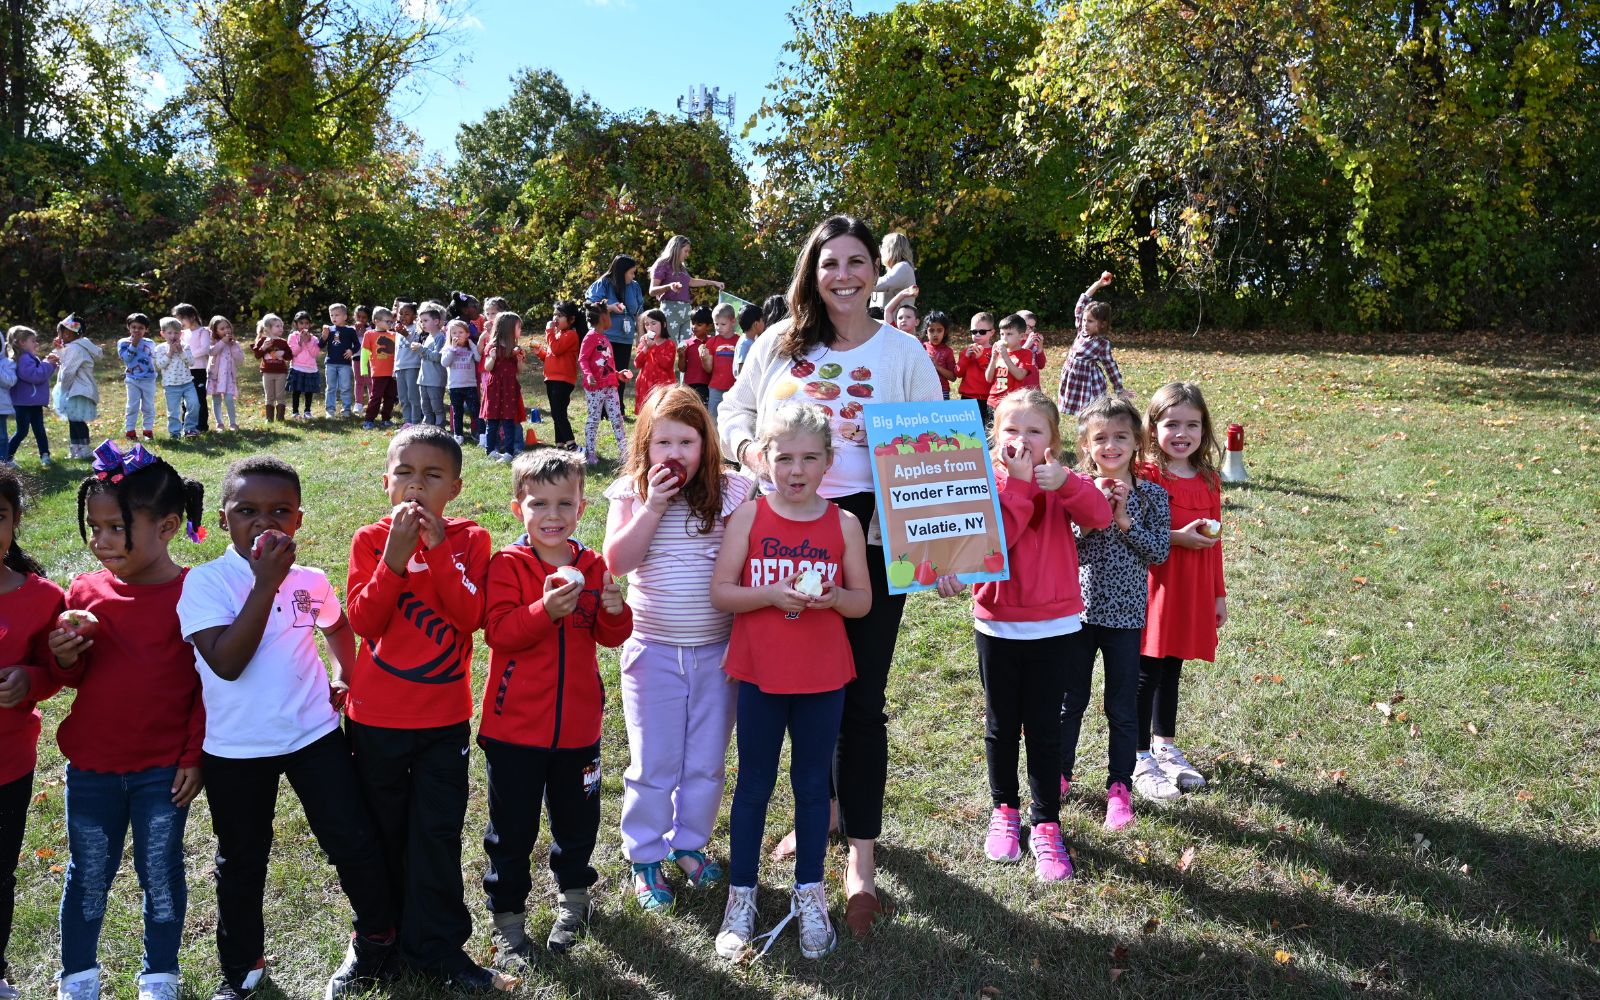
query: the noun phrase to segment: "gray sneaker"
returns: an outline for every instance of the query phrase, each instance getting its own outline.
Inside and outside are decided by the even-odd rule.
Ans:
[[[755,936],[757,887],[730,886],[724,917],[714,943],[718,956],[731,961],[739,961],[746,955]]]
[[[832,952],[837,946],[837,935],[831,923],[829,915],[824,883],[819,881],[805,886],[795,885],[792,906],[799,918],[799,934],[801,951],[805,958],[816,959],[821,958]]]
[[[163,973],[147,973],[139,976],[137,984],[138,1000],[179,1000],[181,993],[181,980],[179,974]]]
[[[1158,744],[1153,747],[1153,757],[1167,777],[1182,791],[1193,791],[1203,788],[1206,782],[1203,776],[1187,759],[1183,752],[1174,744]]]
[[[558,954],[569,952],[578,938],[586,934],[593,907],[591,896],[588,889],[567,890],[560,893],[556,918],[547,938],[547,948]]]
[[[1133,776],[1134,789],[1141,797],[1155,801],[1170,801],[1180,798],[1182,793],[1164,771],[1154,756],[1137,758]]]
[[[493,951],[493,963],[496,968],[516,970],[535,968],[538,962],[538,948],[527,936],[524,921],[524,913],[498,913],[493,915],[494,929],[491,940]]]
[[[57,1000],[100,1000],[100,968],[96,966],[90,969],[57,979]]]

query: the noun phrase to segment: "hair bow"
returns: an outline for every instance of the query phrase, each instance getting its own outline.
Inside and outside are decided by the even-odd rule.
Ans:
[[[113,483],[119,483],[124,477],[159,461],[157,457],[144,448],[142,444],[137,444],[126,453],[121,452],[112,440],[107,439],[94,452],[93,467],[96,477],[101,480],[109,479]]]

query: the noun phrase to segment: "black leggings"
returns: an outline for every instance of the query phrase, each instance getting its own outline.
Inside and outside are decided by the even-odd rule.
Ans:
[[[881,831],[888,762],[886,687],[905,603],[905,595],[889,595],[884,558],[880,546],[867,546],[867,562],[872,595],[871,609],[865,617],[845,620],[846,634],[854,655],[856,678],[846,686],[844,707],[834,764],[833,787],[839,806],[840,830],[851,839],[877,840]],[[873,495],[869,492],[834,498],[834,502],[857,517],[866,533],[875,511]]]
[[[16,883],[16,867],[23,840],[27,808],[31,798],[34,773],[30,771],[26,775],[0,787],[0,979],[5,978],[7,971],[6,952],[12,928]]]
[[[631,342],[612,342],[615,370],[631,369],[633,346]],[[619,397],[624,413],[626,410],[627,388],[632,382],[619,382],[618,387]]]
[[[68,421],[69,429],[69,441],[76,443],[81,443],[88,442],[90,433],[88,422],[72,420],[74,421]]]
[[[985,751],[992,805],[1019,809],[1018,761],[1019,743],[1025,743],[1027,771],[1031,795],[1029,824],[1058,823],[1060,796],[1060,716],[1065,670],[1076,637],[1069,635],[1025,640],[996,638],[975,630],[977,655],[985,706]]]
[[[1139,667],[1138,696],[1139,752],[1150,750],[1152,734],[1171,740],[1175,733],[1179,686],[1183,661],[1177,657],[1155,657],[1141,656]]]
[[[566,445],[574,443],[575,439],[568,415],[568,409],[575,384],[563,381],[546,379],[546,386],[554,427],[555,445]]]

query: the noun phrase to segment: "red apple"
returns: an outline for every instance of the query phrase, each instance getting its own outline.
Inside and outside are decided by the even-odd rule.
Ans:
[[[85,639],[93,639],[98,633],[100,629],[100,623],[97,617],[90,611],[78,609],[73,609],[62,612],[56,620],[55,627],[59,629],[66,629]]]
[[[1004,555],[992,550],[983,558],[983,565],[985,572],[992,573],[998,573],[1002,571],[1004,567]]]
[[[687,481],[687,471],[684,465],[679,460],[669,458],[660,464],[673,475],[673,479],[663,484],[664,488],[680,487]]]
[[[926,586],[932,586],[936,584],[938,578],[937,569],[928,559],[924,559],[917,567],[915,577],[916,583]]]

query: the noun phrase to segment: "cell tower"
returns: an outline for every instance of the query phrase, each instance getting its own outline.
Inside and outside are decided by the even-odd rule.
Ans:
[[[732,128],[735,117],[736,94],[731,93],[724,99],[719,96],[720,88],[709,88],[703,84],[691,84],[687,94],[677,99],[677,106],[680,111],[692,117],[702,117],[706,118],[721,117],[727,122],[728,127]]]

